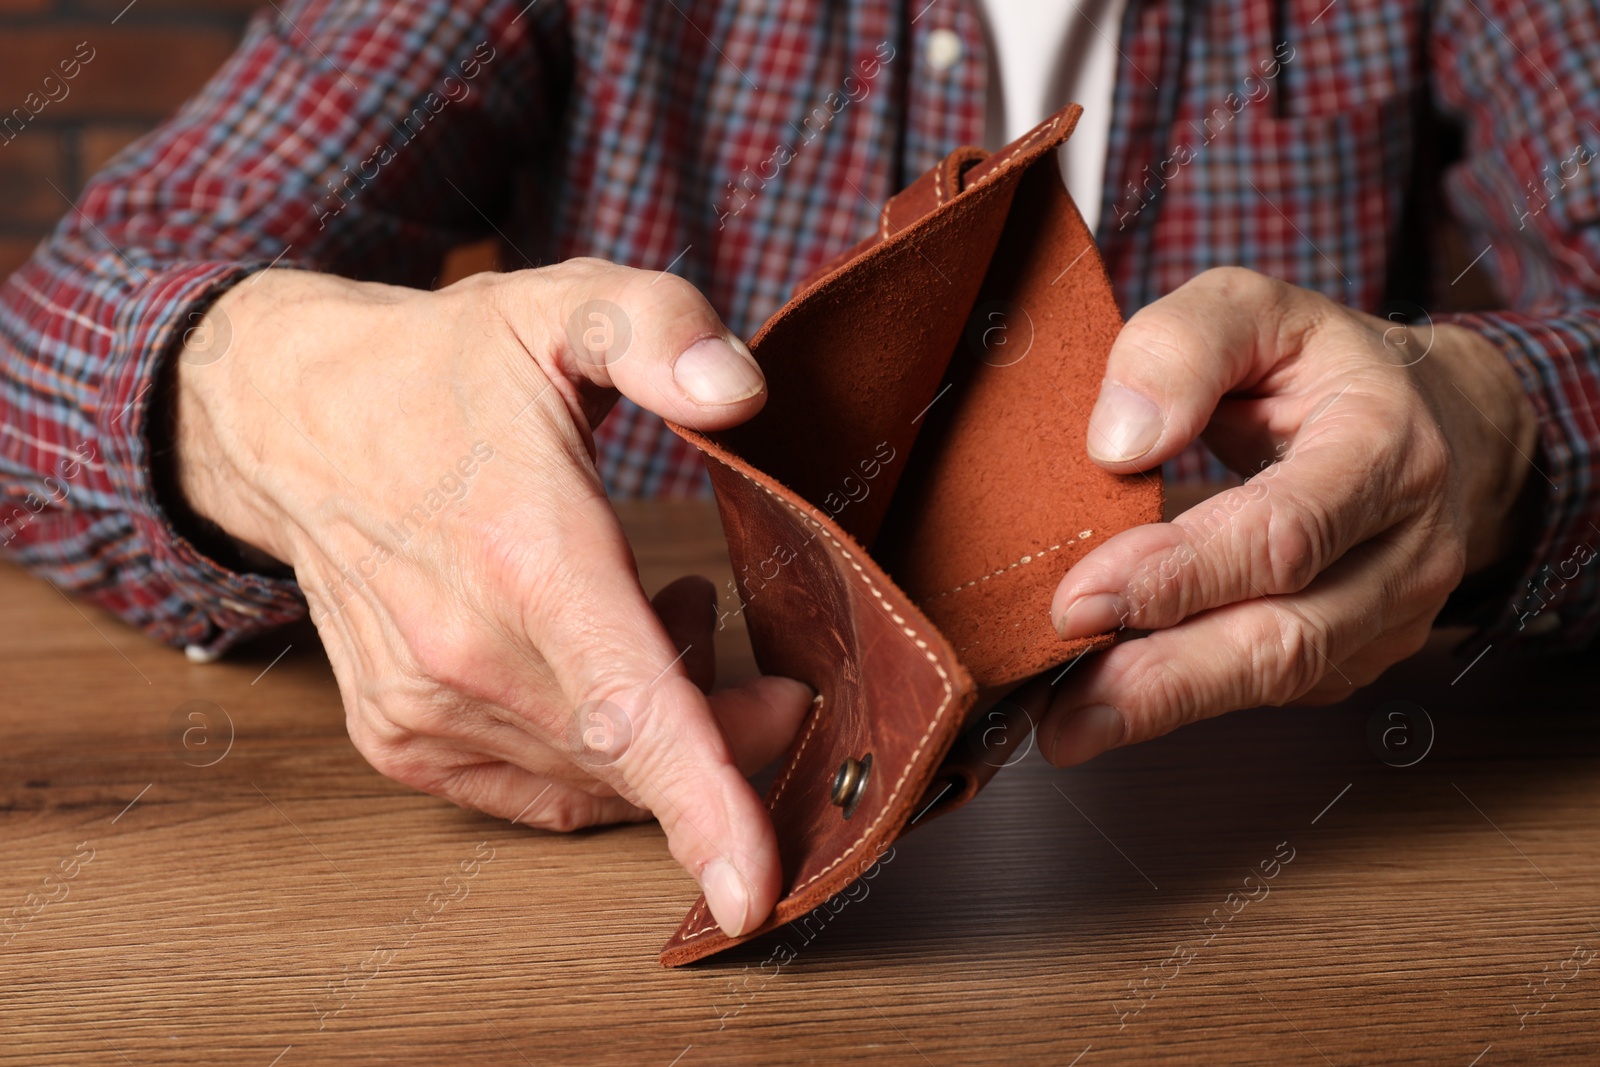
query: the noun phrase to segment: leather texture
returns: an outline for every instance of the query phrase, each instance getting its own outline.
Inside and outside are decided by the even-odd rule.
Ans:
[[[1047,613],[1055,585],[1077,559],[1115,532],[1160,518],[1163,491],[1158,475],[1110,475],[1087,459],[1085,434],[1109,351],[1122,321],[1093,240],[1060,180],[1053,150],[1069,137],[1081,110],[1073,104],[993,156],[973,147],[959,149],[883,206],[877,231],[807,281],[750,343],[768,381],[769,400],[758,416],[738,428],[707,434],[672,426],[705,453],[756,658],[763,671],[804,681],[818,694],[767,796],[782,855],[785,892],[768,922],[737,940],[722,934],[701,897],[661,953],[667,967],[697,960],[806,915],[859,878],[906,828],[966,803],[990,779],[1037,718],[1046,690],[1022,700],[994,701],[1025,680],[1112,642],[1113,634],[1063,642]],[[858,804],[849,816],[830,799],[835,775],[846,758],[873,758]]]

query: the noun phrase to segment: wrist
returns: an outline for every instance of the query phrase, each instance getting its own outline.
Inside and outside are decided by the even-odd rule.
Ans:
[[[299,448],[282,446],[284,435],[295,431],[282,407],[267,398],[286,395],[281,383],[297,380],[296,363],[307,354],[307,342],[320,335],[314,327],[309,333],[286,328],[316,315],[312,302],[323,289],[323,275],[273,269],[240,283],[221,296],[185,336],[174,363],[168,402],[172,413],[173,458],[171,480],[181,505],[226,541],[226,547],[253,569],[294,565],[293,523],[272,485],[310,484],[305,471],[297,479],[289,469]]]
[[[1434,326],[1433,352],[1412,367],[1413,374],[1440,420],[1453,455],[1459,516],[1466,538],[1466,572],[1469,576],[1504,561],[1521,538],[1523,519],[1517,503],[1523,499],[1537,442],[1537,415],[1510,363],[1494,344],[1472,330],[1452,324]]]

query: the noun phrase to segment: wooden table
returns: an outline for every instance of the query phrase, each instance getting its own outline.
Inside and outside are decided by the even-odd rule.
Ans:
[[[928,825],[898,845],[869,888],[809,940],[792,930],[691,969],[663,971],[656,953],[696,894],[653,825],[557,837],[468,813],[381,779],[347,743],[335,685],[311,630],[288,632],[218,665],[198,666],[12,568],[0,568],[0,919],[0,1062],[98,1064],[621,1064],[1080,1064],[1525,1064],[1600,1063],[1600,730],[1592,665],[1519,666],[1492,651],[1467,671],[1438,644],[1372,690],[1331,711],[1265,710],[1234,714],[1061,773],[1030,755],[966,809]],[[650,589],[689,569],[726,567],[713,512],[700,503],[625,508]],[[733,632],[724,654],[735,674],[753,669]],[[786,967],[769,965],[779,940],[797,953]],[[1418,704],[1437,729],[1427,748]]]

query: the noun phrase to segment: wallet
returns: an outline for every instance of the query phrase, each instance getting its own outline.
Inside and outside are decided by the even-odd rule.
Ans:
[[[749,344],[769,384],[766,406],[744,425],[711,434],[671,427],[703,452],[723,524],[753,651],[762,672],[802,680],[817,694],[766,796],[782,856],[784,892],[766,923],[736,939],[722,933],[701,897],[661,952],[664,966],[684,965],[803,917],[858,880],[905,830],[965,804],[989,781],[1029,729],[1005,696],[1027,680],[1112,643],[1114,634],[1063,641],[1048,616],[1053,591],[1072,564],[1116,532],[1161,519],[1162,487],[1158,474],[1111,475],[1086,455],[1086,429],[1121,317],[1095,243],[1062,181],[1055,151],[1069,136],[1082,110],[1073,104],[996,153],[962,147],[883,205],[875,232],[806,280]]]

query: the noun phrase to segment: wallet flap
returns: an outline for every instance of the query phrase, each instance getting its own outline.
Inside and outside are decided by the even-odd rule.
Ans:
[[[1123,321],[1092,236],[1065,187],[1052,155],[1027,167],[1017,183],[1008,218],[960,342],[944,371],[945,391],[930,407],[883,529],[872,545],[873,556],[951,641],[980,688],[1004,687],[1111,642],[1111,634],[1062,641],[1047,612],[1054,590],[1071,566],[1114,533],[1161,518],[1162,488],[1159,473],[1112,474],[1091,461],[1087,451],[1088,426],[1108,357]],[[1006,177],[1008,169],[985,162],[968,173],[969,189]]]
[[[858,541],[871,545],[920,429],[920,418],[939,390],[945,368],[959,340],[1004,227],[1017,182],[1001,180],[921,217],[908,228],[895,229],[887,222],[893,209],[886,206],[877,235],[863,252],[792,299],[750,341],[767,381],[769,398],[761,411],[745,424],[706,437],[822,509]]]

